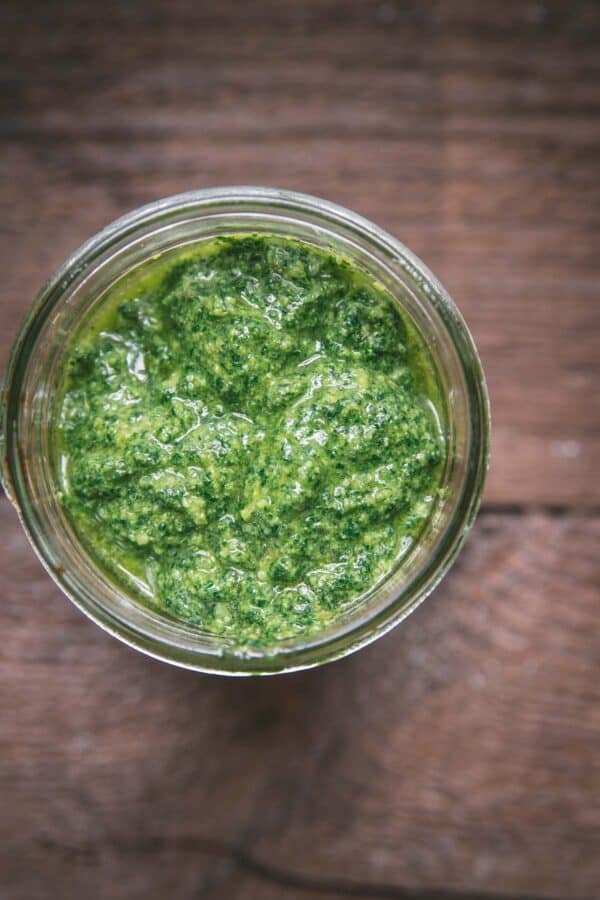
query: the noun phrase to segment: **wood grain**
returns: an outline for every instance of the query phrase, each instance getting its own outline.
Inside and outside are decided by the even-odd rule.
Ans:
[[[4,900],[164,900],[283,900],[312,895],[293,879],[308,879],[326,900],[343,900],[350,882],[379,886],[370,896],[403,896],[413,887],[441,900],[444,890],[568,898],[597,897],[600,883],[600,645],[598,640],[600,456],[600,6],[594,2],[311,0],[85,2],[8,0],[0,8],[0,359],[4,361],[20,320],[43,280],[84,239],[133,206],[186,189],[237,183],[273,184],[324,196],[357,210],[393,232],[427,262],[455,297],[475,336],[488,375],[494,423],[492,464],[482,517],[456,567],[429,601],[399,630],[356,656],[319,671],[270,680],[226,681],[173,670],[135,654],[99,631],[61,597],[34,558],[7,501],[0,501],[0,585],[3,652],[0,662],[0,897]],[[347,889],[327,888],[342,878]]]
[[[2,579],[4,652],[0,667],[0,705],[8,711],[0,737],[1,796],[0,845],[9,900],[94,896],[103,898],[190,897],[232,898],[263,897],[254,878],[230,860],[203,851],[203,840],[220,839],[241,844],[255,858],[300,875],[424,887],[592,898],[599,883],[600,783],[600,659],[596,626],[598,587],[596,556],[600,522],[591,516],[485,515],[455,569],[432,598],[398,631],[353,657],[319,671],[260,681],[229,681],[174,670],[141,657],[100,632],[58,593],[30,552],[12,509],[0,503],[0,529],[6,540]],[[215,884],[202,895],[204,879]]]
[[[486,502],[599,505],[600,483],[592,472],[599,455],[600,263],[596,236],[600,222],[600,71],[599,56],[600,10],[596,4],[484,4],[457,2],[439,4],[346,2],[252,3],[241,14],[238,3],[153,3],[36,3],[34,16],[14,1],[5,5],[0,22],[3,113],[0,140],[5,176],[0,206],[3,237],[3,324],[0,353],[5,358],[20,318],[46,276],[83,240],[125,210],[160,196],[195,187],[233,183],[270,183],[320,194],[348,205],[387,227],[425,259],[454,295],[475,334],[489,379],[495,425],[493,461]]]

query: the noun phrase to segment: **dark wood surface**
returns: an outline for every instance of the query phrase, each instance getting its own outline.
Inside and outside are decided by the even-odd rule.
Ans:
[[[488,376],[494,417],[492,465],[482,514],[456,567],[427,603],[397,631],[351,658],[314,672],[265,680],[231,681],[178,671],[137,655],[90,624],[59,594],[32,555],[8,501],[0,500],[2,656],[0,662],[0,897],[4,900],[163,900],[268,900],[310,897],[393,897],[479,894],[569,898],[600,897],[600,672],[599,605],[600,438],[600,5],[592,2],[419,2],[324,0],[66,2],[9,0],[0,7],[0,247],[2,275],[0,353],[4,361],[20,319],[44,279],[78,244],[116,216],[146,201],[189,188],[238,183],[270,184],[319,194],[354,208],[389,229],[425,259],[455,297],[475,335]]]

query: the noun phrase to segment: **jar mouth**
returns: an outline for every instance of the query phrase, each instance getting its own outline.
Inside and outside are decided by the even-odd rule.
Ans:
[[[485,380],[473,339],[451,298],[425,265],[396,239],[357,214],[316,197],[269,188],[235,187],[191,192],[160,200],[123,216],[83,244],[48,281],[37,298],[18,335],[5,373],[2,409],[2,480],[32,545],[52,578],[79,608],[109,633],[148,655],[189,669],[233,675],[268,674],[311,667],[343,656],[371,642],[399,623],[425,599],[451,566],[477,513],[489,462],[489,403]],[[449,459],[445,476],[445,496],[407,559],[326,630],[288,640],[266,650],[238,651],[220,639],[166,618],[126,594],[88,555],[60,507],[50,466],[49,435],[61,353],[86,312],[105,295],[112,285],[141,265],[172,250],[222,235],[258,232],[297,239],[336,251],[373,275],[395,299],[417,327],[441,371],[448,417]]]

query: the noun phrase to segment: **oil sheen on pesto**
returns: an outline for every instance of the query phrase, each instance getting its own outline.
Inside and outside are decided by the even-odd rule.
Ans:
[[[63,503],[82,540],[113,576],[165,614],[226,638],[237,647],[269,647],[280,640],[320,630],[389,572],[416,539],[435,503],[445,451],[431,358],[417,334],[382,287],[348,261],[298,241],[267,236],[221,238],[154,267],[150,273],[112,293],[100,316],[82,328],[67,356],[57,438],[63,474]]]

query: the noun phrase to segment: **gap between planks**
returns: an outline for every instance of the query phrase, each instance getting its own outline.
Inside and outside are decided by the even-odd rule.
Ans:
[[[260,859],[242,845],[217,839],[198,837],[183,837],[171,839],[158,836],[138,842],[125,843],[121,840],[110,842],[111,848],[120,853],[130,853],[143,855],[166,851],[178,853],[195,853],[227,860],[235,866],[232,875],[245,874],[256,879],[306,894],[335,895],[339,897],[357,897],[366,900],[511,900],[512,894],[447,889],[410,887],[385,883],[372,883],[335,877],[322,878],[304,875],[282,868]],[[70,859],[92,858],[98,849],[93,845],[85,843],[69,845],[45,839],[39,843],[42,849]],[[518,900],[561,900],[547,895],[534,894],[519,895]],[[582,897],[575,900],[591,900]]]

